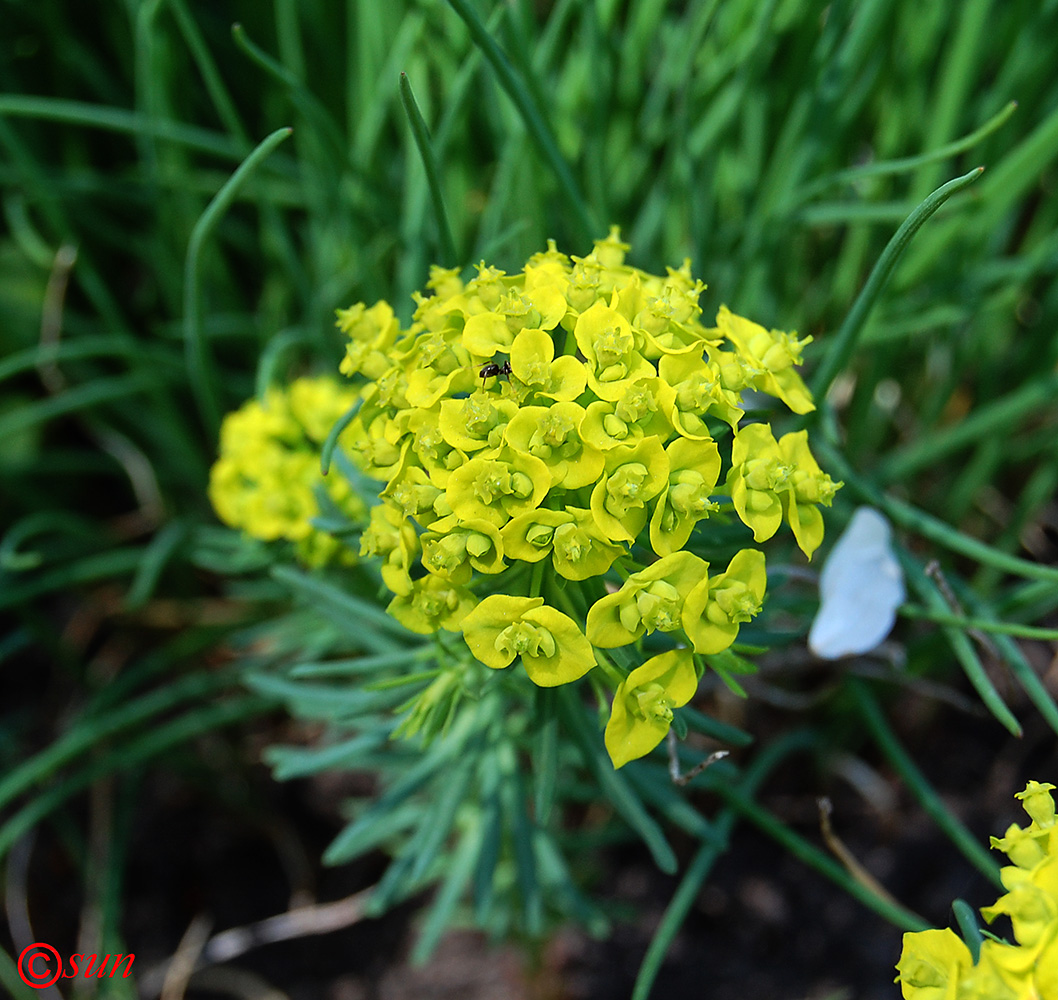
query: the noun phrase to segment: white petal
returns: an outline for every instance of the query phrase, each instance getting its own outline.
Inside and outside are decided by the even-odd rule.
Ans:
[[[869,507],[859,507],[824,563],[820,578],[821,605],[810,630],[808,644],[813,653],[822,658],[833,659],[865,652],[874,648],[888,635],[895,621],[896,609],[906,600],[902,570],[891,548],[891,530],[888,520],[878,511]]]

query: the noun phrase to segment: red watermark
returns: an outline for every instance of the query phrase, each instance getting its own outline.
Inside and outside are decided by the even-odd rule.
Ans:
[[[18,972],[24,983],[33,988],[42,989],[52,986],[61,978],[67,979],[79,977],[113,978],[123,962],[127,964],[120,977],[126,978],[130,975],[135,954],[107,954],[101,957],[95,953],[89,954],[73,953],[64,961],[57,949],[48,943],[36,942],[23,949],[18,959]]]

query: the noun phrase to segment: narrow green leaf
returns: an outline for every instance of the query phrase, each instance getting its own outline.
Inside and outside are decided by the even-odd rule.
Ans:
[[[845,682],[853,697],[854,702],[872,737],[890,763],[894,767],[918,802],[962,854],[994,885],[1002,887],[998,865],[961,821],[951,813],[898,740],[865,682],[847,674]]]
[[[445,781],[431,801],[430,808],[422,828],[422,837],[416,836],[405,849],[415,858],[408,877],[413,882],[420,880],[432,866],[442,849],[455,821],[458,809],[464,802],[473,777],[474,763],[473,756],[469,755],[466,759],[447,773]]]
[[[394,652],[398,645],[395,640],[400,639],[410,644],[421,645],[421,638],[408,630],[378,606],[362,600],[319,577],[290,567],[281,565],[273,567],[270,576],[286,585],[317,607],[329,609],[354,626],[363,646],[377,653]],[[365,624],[370,624],[371,628],[364,628]]]
[[[1020,737],[1022,733],[1021,726],[1003,701],[984,668],[974,646],[966,632],[950,626],[943,626],[942,631],[967,677],[985,705],[996,719],[1016,737]],[[939,614],[949,610],[946,600],[932,579],[928,577],[915,559],[900,551],[898,557],[911,585],[918,593],[931,611]]]
[[[262,758],[271,768],[275,779],[281,781],[332,771],[354,768],[364,755],[378,749],[387,743],[392,725],[388,722],[383,725],[340,742],[320,747],[270,746],[263,751]]]
[[[558,691],[559,705],[567,731],[574,737],[585,765],[594,775],[603,793],[622,817],[644,841],[659,869],[667,874],[675,873],[677,866],[676,857],[659,826],[648,814],[639,798],[630,787],[628,781],[615,770],[612,763],[603,751],[593,720],[571,691],[561,687]]]
[[[346,863],[375,849],[389,849],[404,836],[406,831],[421,820],[423,809],[419,802],[405,802],[383,811],[372,811],[363,815],[345,828],[326,849],[322,858],[324,865],[335,866]]]
[[[55,395],[20,407],[0,416],[0,439],[7,439],[39,424],[92,407],[123,401],[131,397],[157,388],[157,380],[152,373],[144,371],[120,375],[99,377],[90,382],[68,388]]]
[[[989,435],[1004,435],[1032,414],[1040,412],[1058,396],[1058,374],[1048,372],[1041,377],[1029,381],[999,398],[977,408],[953,426],[936,428],[888,455],[871,477],[879,485],[907,480],[911,476],[957,450],[980,442]]]
[[[537,720],[535,745],[532,757],[534,782],[534,812],[537,823],[543,826],[547,825],[555,799],[559,769],[558,754],[559,732],[554,690],[547,688],[538,688],[536,692],[537,711],[535,716]]]
[[[495,901],[495,874],[501,851],[503,826],[502,819],[502,804],[499,792],[499,777],[494,758],[490,757],[482,765],[483,774],[481,791],[482,817],[481,822],[482,844],[474,874],[473,893],[475,919],[480,926],[488,926],[490,913]]]
[[[146,733],[92,759],[91,763],[34,796],[29,803],[4,822],[0,830],[0,858],[4,857],[14,843],[70,797],[104,776],[133,767],[201,734],[264,712],[274,710],[274,703],[254,695],[231,699],[205,706],[197,705],[176,719],[152,728]],[[33,764],[42,760],[52,748],[28,763]],[[7,788],[0,793],[0,801],[8,801]],[[94,737],[85,746],[91,746],[98,740]]]
[[[190,526],[186,520],[174,520],[163,526],[151,540],[144,551],[143,558],[126,595],[124,604],[127,610],[134,611],[142,608],[152,596],[165,566],[188,537]]]
[[[362,398],[358,398],[354,404],[338,419],[328,434],[321,449],[320,462],[322,475],[328,476],[333,455],[339,438],[343,431],[350,425],[357,415],[362,404]]]
[[[523,917],[526,933],[532,937],[541,933],[543,918],[543,901],[533,848],[534,825],[526,812],[524,788],[520,769],[509,743],[498,749],[502,777],[500,791],[514,850],[516,878],[522,899]]]

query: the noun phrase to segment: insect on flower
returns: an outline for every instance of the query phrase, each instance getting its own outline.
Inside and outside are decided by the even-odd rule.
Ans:
[[[479,374],[483,381],[483,386],[486,379],[490,377],[509,376],[512,372],[510,361],[508,360],[499,364],[492,362],[485,365],[480,369]]]

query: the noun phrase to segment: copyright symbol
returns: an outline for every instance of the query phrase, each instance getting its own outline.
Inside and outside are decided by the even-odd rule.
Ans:
[[[57,949],[49,944],[41,942],[37,942],[27,946],[20,954],[18,960],[18,972],[24,983],[33,988],[42,989],[49,987],[56,982],[62,972],[62,962]],[[55,969],[53,973],[47,966],[47,954],[53,955],[55,962]],[[37,960],[42,959],[44,963],[44,970],[40,971]]]

